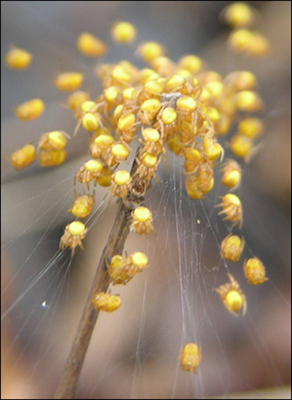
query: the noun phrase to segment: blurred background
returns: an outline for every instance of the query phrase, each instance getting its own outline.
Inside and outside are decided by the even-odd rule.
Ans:
[[[290,398],[291,362],[291,316],[290,312],[291,226],[291,1],[249,1],[261,14],[260,28],[272,42],[273,50],[269,58],[255,59],[232,55],[225,44],[229,31],[220,18],[221,11],[230,1],[170,1],[55,2],[5,1],[1,3],[1,102],[2,236],[1,301],[2,316],[1,356],[2,364],[2,398],[51,398],[64,365],[101,252],[107,240],[116,213],[116,203],[103,201],[106,191],[99,189],[96,194],[98,208],[85,242],[86,251],[78,251],[73,261],[67,253],[57,258],[58,243],[64,227],[71,219],[67,211],[74,199],[73,174],[87,158],[87,138],[82,130],[69,144],[67,163],[55,169],[43,169],[36,164],[21,172],[15,171],[5,159],[11,152],[29,142],[37,142],[41,133],[59,129],[72,134],[76,125],[71,112],[59,104],[65,104],[67,96],[56,90],[52,82],[60,71],[77,70],[86,73],[85,87],[96,97],[101,88],[95,73],[96,63],[81,56],[76,47],[76,38],[82,31],[89,31],[111,44],[106,63],[128,58],[141,65],[141,60],[133,57],[138,44],[122,47],[110,43],[110,28],[117,20],[131,21],[138,29],[138,42],[157,41],[165,45],[171,58],[176,60],[185,54],[197,54],[223,76],[234,70],[250,70],[257,75],[261,94],[266,104],[264,116],[266,130],[261,150],[245,170],[244,182],[239,192],[245,208],[244,235],[248,244],[244,257],[256,255],[264,261],[270,281],[258,289],[246,285],[240,264],[232,267],[232,272],[242,285],[248,299],[248,314],[244,319],[234,318],[225,311],[213,289],[226,282],[226,273],[220,259],[217,243],[221,242],[228,232],[212,208],[221,192],[219,186],[203,204],[190,201],[184,193],[180,162],[169,156],[170,170],[159,169],[160,185],[154,184],[147,196],[147,204],[154,214],[156,234],[146,239],[130,234],[126,246],[127,253],[139,249],[149,255],[151,268],[124,288],[115,287],[113,291],[122,295],[123,307],[113,315],[101,315],[86,359],[77,398],[236,398],[233,393],[252,392],[251,398]],[[178,370],[178,357],[181,345],[190,341],[202,343],[204,360],[198,376],[191,376]],[[16,120],[13,111],[14,106],[33,97],[40,97],[47,103],[46,111],[42,117],[27,124]],[[2,58],[12,44],[27,49],[35,55],[30,69],[21,73],[7,69]],[[249,398],[247,393],[239,398]]]

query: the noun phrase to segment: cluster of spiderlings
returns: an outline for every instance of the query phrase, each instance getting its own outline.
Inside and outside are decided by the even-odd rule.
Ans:
[[[246,71],[233,71],[224,77],[212,70],[196,55],[185,55],[175,62],[168,57],[166,48],[157,42],[148,42],[140,45],[137,52],[147,65],[141,69],[126,60],[113,64],[103,64],[96,71],[103,85],[102,93],[95,99],[86,92],[80,90],[85,76],[78,71],[62,73],[55,78],[55,86],[62,91],[72,91],[68,98],[68,105],[77,120],[75,134],[81,126],[89,133],[88,160],[75,172],[75,185],[83,185],[83,195],[77,197],[69,211],[76,218],[85,218],[94,210],[95,202],[92,186],[108,187],[111,195],[126,202],[127,198],[144,196],[156,174],[161,161],[165,159],[167,150],[182,158],[185,172],[185,187],[188,194],[194,200],[204,199],[214,186],[214,170],[220,168],[222,172],[222,184],[229,192],[224,195],[220,204],[224,218],[234,226],[242,226],[243,210],[240,198],[232,192],[239,187],[242,179],[242,164],[250,159],[258,147],[257,142],[264,129],[263,121],[255,114],[263,109],[263,102],[257,91],[257,80],[253,73]],[[224,12],[225,20],[236,30],[231,33],[228,42],[234,50],[253,55],[261,55],[267,52],[269,44],[261,34],[244,29],[255,22],[255,13],[249,6],[239,3],[229,6]],[[40,165],[48,167],[62,164],[66,158],[67,133],[59,131],[52,131],[41,136],[37,151],[31,143],[11,154],[10,162],[15,168],[22,169],[31,164],[37,156]],[[144,253],[136,252],[125,258],[121,255],[114,255],[108,264],[108,271],[112,285],[126,284],[147,267],[148,259]],[[246,312],[246,298],[237,281],[229,274],[230,282],[217,289],[224,305],[230,313]],[[71,248],[73,255],[77,246],[83,247],[82,242],[87,232],[85,224],[79,220],[67,225],[60,242],[60,249]],[[83,56],[98,57],[106,54],[107,44],[86,31],[77,38],[77,46]],[[151,210],[144,206],[138,205],[132,212],[131,230],[139,234],[148,234],[153,230]],[[227,260],[235,262],[240,260],[245,244],[244,238],[230,233],[221,243],[221,256]],[[267,281],[264,264],[256,257],[244,262],[244,274],[250,284],[257,285]],[[17,107],[15,111],[18,118],[27,121],[40,117],[46,107],[41,99],[34,99]],[[181,363],[182,369],[196,372],[201,360],[201,351],[197,345],[191,343],[182,350]],[[26,69],[33,57],[23,49],[12,49],[6,56],[6,63],[13,69]],[[131,43],[136,37],[136,30],[130,23],[122,22],[113,26],[112,37],[117,43]],[[93,300],[94,308],[109,312],[119,309],[121,304],[120,297],[100,292]],[[127,160],[136,147],[137,141],[139,145],[131,172],[119,166]],[[223,162],[225,150],[231,151],[235,158]],[[227,134],[231,134],[231,139],[226,140]],[[236,125],[236,134],[231,133]]]

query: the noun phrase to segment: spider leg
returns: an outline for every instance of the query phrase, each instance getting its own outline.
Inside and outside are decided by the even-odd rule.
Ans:
[[[81,119],[80,119],[74,131],[74,132],[73,136],[75,137],[76,136],[79,129],[81,125],[82,121]]]

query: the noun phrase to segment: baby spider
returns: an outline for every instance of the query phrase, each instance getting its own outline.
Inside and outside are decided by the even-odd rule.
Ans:
[[[64,150],[67,144],[67,138],[71,138],[70,137],[67,133],[60,131],[51,131],[53,132],[46,133],[41,136],[39,143],[39,148],[45,150]]]
[[[137,34],[136,29],[132,24],[128,22],[123,21],[115,24],[112,28],[112,37],[114,41],[125,44],[126,43],[130,43],[134,41],[136,37]]]
[[[180,67],[189,71],[193,74],[195,74],[199,72],[202,68],[203,64],[202,60],[197,56],[195,55],[185,55],[187,56],[183,56],[179,61],[179,65]]]
[[[59,74],[55,80],[55,85],[59,90],[64,91],[71,91],[79,89],[79,88],[82,84],[84,79],[84,75],[82,73],[72,72],[65,72],[67,73],[63,73]]]
[[[149,62],[150,61],[158,57],[160,57],[164,55],[166,51],[164,47],[159,43],[153,42],[148,42],[141,44],[137,50],[137,52],[144,60]]]
[[[164,77],[167,77],[175,73],[176,67],[176,66],[169,58],[164,56],[159,56],[161,57],[156,57],[155,59],[151,60],[150,64],[154,71],[158,74]]]
[[[209,96],[210,95],[212,100],[215,101],[218,99],[222,98],[222,97],[224,93],[224,84],[221,82],[215,81],[211,81],[207,83],[204,88],[209,92]]]
[[[118,104],[115,108],[112,115],[111,122],[116,125],[117,125],[118,120],[124,115],[130,112],[127,107],[124,106],[124,104]]]
[[[220,158],[220,161],[222,161],[224,157],[224,151],[223,147],[219,144],[213,136],[206,134],[204,138],[204,147],[205,153],[207,157],[210,161],[215,161]]]
[[[159,80],[159,82],[162,82],[164,86],[165,79],[163,78],[152,69],[148,68],[143,68],[138,74],[137,79],[140,84],[145,85],[145,83],[156,80]]]
[[[241,91],[247,90],[251,90],[255,89],[258,85],[257,79],[255,75],[249,71],[235,71],[228,74],[225,78],[225,82],[228,87],[228,89],[235,93]]]
[[[195,173],[197,170],[199,166],[199,163],[201,159],[201,154],[199,150],[192,148],[186,148],[184,149],[184,153],[185,161],[184,166],[186,170],[186,173]]]
[[[192,80],[186,79],[182,76],[177,74],[174,74],[166,81],[165,88],[167,92],[180,92],[180,93],[188,96],[192,94],[194,89],[194,87],[191,81]]]
[[[82,241],[85,237],[87,232],[87,229],[83,223],[79,221],[75,221],[65,226],[65,231],[60,241],[60,249],[62,250],[68,247],[72,248],[72,255],[74,255],[76,247],[79,246],[83,249],[84,249],[82,242]]]
[[[142,252],[134,252],[136,253],[132,253],[130,256],[129,255],[125,261],[125,265],[124,267],[127,272],[128,276],[134,277],[137,273],[141,272],[146,268],[148,267],[148,257]]]
[[[263,103],[261,99],[259,94],[253,91],[245,90],[237,93],[235,97],[235,101],[237,106],[237,109],[244,112],[254,112],[261,111],[263,107]]]
[[[128,275],[127,270],[125,270],[125,260],[122,256],[118,255],[115,255],[111,260],[108,266],[108,270],[110,277],[110,281],[113,285],[122,284],[124,285],[128,283],[133,277]]]
[[[150,80],[145,83],[143,88],[140,94],[139,95],[139,100],[145,100],[149,99],[154,98],[159,100],[164,90],[164,85],[161,83],[156,79],[157,80]]]
[[[224,213],[226,215],[224,219],[225,220],[232,221],[234,226],[238,224],[242,226],[243,213],[241,200],[240,200],[238,196],[229,193],[222,197],[223,202],[215,207],[223,206],[223,210],[219,213],[219,215]]]
[[[105,166],[102,171],[100,175],[96,180],[99,185],[103,187],[107,187],[111,186],[112,178],[112,171],[110,167]]]
[[[239,124],[238,127],[239,132],[244,135],[252,139],[255,139],[263,133],[264,128],[264,124],[262,120],[258,118],[252,117],[251,117],[243,119]]]
[[[108,77],[105,81],[105,85],[106,87],[111,86],[117,86],[123,88],[127,87],[131,84],[130,83],[133,78],[132,74],[123,66],[121,65],[117,65],[112,68],[112,70],[107,72]]]
[[[254,9],[252,8],[248,5],[243,3],[234,3],[230,5],[229,5],[223,9],[223,15],[225,22],[229,25],[234,28],[245,27],[249,26],[253,24],[256,17]]]
[[[186,119],[186,118],[193,122],[193,126],[194,125],[195,115],[195,111],[198,106],[198,104],[196,100],[189,96],[182,96],[177,99],[176,106],[177,109],[180,117],[182,117],[182,119]]]
[[[221,115],[221,117],[217,127],[216,128],[216,134],[219,136],[224,136],[228,134],[230,132],[232,123],[232,118],[223,113],[222,109],[220,109]]]
[[[214,185],[214,172],[210,163],[211,162],[205,162],[203,161],[198,163],[198,166],[195,174],[188,174],[186,181],[186,189],[190,197],[194,199],[201,199],[204,195],[208,193],[213,189]]]
[[[43,101],[39,98],[35,98],[18,106],[15,110],[15,113],[18,118],[24,121],[29,121],[37,118],[43,113],[45,109],[45,105]]]
[[[89,100],[90,100],[90,94],[84,91],[75,91],[77,92],[73,92],[70,96],[69,95],[67,100],[68,106],[71,110],[77,111],[81,106],[83,103]]]
[[[197,344],[193,343],[188,343],[190,344],[185,345],[181,351],[180,357],[181,367],[183,371],[185,371],[197,373],[200,364],[202,360],[202,354],[201,349]]]
[[[194,112],[198,106],[198,104],[196,100],[189,96],[180,96],[182,97],[178,98],[176,104],[177,108],[181,115],[186,116],[190,115],[190,113]]]
[[[120,296],[116,295],[112,295],[109,293],[107,293],[102,292],[95,295],[94,296],[92,301],[95,309],[107,312],[113,312],[117,310],[121,305],[121,301]]]
[[[105,103],[104,112],[109,111],[113,108],[117,106],[118,106],[121,97],[120,95],[121,91],[119,87],[115,86],[110,86],[106,88],[105,88],[103,92],[103,96]]]
[[[185,147],[181,140],[180,136],[176,134],[177,135],[167,138],[167,142],[169,150],[178,156],[183,156],[184,154]]]
[[[146,180],[150,181],[155,174],[157,170],[160,161],[158,157],[154,155],[148,153],[144,153],[144,155],[143,153],[140,160],[140,158],[136,158],[137,164],[138,162],[138,167],[135,175],[138,175],[139,179]]]
[[[124,259],[121,255],[117,255],[112,258],[108,266],[108,270],[110,277],[110,282],[114,285],[121,284],[125,285],[132,279],[133,279],[136,274],[140,272],[147,267],[148,262],[148,258],[144,253],[140,252],[136,252]]]
[[[89,132],[94,132],[101,126],[103,126],[101,116],[99,112],[97,111],[101,105],[100,102],[98,105],[95,101],[88,100],[81,104],[76,113],[75,116],[78,120],[79,121],[75,129],[74,136],[76,135],[78,131],[81,124],[82,124],[85,129]]]
[[[232,160],[228,160],[225,165],[224,164],[223,171],[222,184],[230,188],[235,189],[240,185],[242,177],[242,171],[240,166],[236,161]]]
[[[185,146],[192,147],[195,145],[198,132],[198,122],[200,117],[198,112],[196,112],[191,114],[191,122],[186,119],[181,119],[180,128],[180,137],[181,141]]]
[[[137,124],[135,121],[135,114],[131,113],[128,113],[123,115],[118,119],[117,124],[118,129],[117,132],[118,137],[122,137],[120,138],[127,143],[131,142],[133,139],[135,132]]]
[[[200,186],[199,181],[197,176],[189,175],[186,180],[185,184],[186,190],[189,196],[193,199],[197,200],[201,199],[204,195],[204,194],[200,188]]]
[[[19,170],[23,169],[33,163],[35,159],[36,155],[36,151],[35,147],[31,144],[28,144],[12,153],[9,159],[8,159],[12,166],[17,169]]]
[[[164,138],[171,134],[175,133],[177,126],[178,115],[175,109],[171,107],[166,107],[159,113],[158,117],[158,121],[157,125],[159,126],[161,130],[161,134],[162,138]]]
[[[158,130],[151,128],[147,128],[142,131],[142,135],[144,139],[144,141],[140,140],[140,141],[143,145],[143,151],[151,154],[156,155],[161,153],[165,151],[164,148],[163,142],[158,131]]]
[[[247,308],[246,298],[240,287],[239,283],[237,282],[231,274],[227,274],[231,282],[226,284],[219,287],[216,291],[221,297],[221,299],[224,305],[229,312],[237,316],[237,314],[241,309],[243,315],[245,315]]]
[[[203,127],[207,128],[207,132],[208,136],[215,136],[215,129],[216,131],[218,130],[218,126],[220,122],[221,118],[221,114],[216,107],[206,107],[205,111],[204,112],[205,121],[203,123]]]
[[[106,152],[104,156],[101,156],[102,161],[108,166],[113,166],[124,161],[129,157],[131,149],[130,148],[126,143],[119,143],[117,142],[112,145],[109,152]]]
[[[141,91],[141,89],[139,90],[134,87],[129,87],[125,89],[124,89],[122,93],[122,100],[124,104],[129,110],[136,109],[138,97]]]
[[[95,201],[94,196],[90,195],[84,195],[82,196],[78,196],[72,206],[68,211],[68,212],[72,212],[73,215],[77,218],[84,218],[88,216],[92,211],[95,205]]]
[[[240,258],[244,249],[245,243],[245,242],[244,238],[240,238],[239,236],[229,234],[222,242],[221,247],[221,253],[222,257],[231,261],[235,262],[239,261]]]
[[[246,162],[250,161],[251,157],[254,155],[257,150],[257,146],[254,146],[254,142],[251,138],[239,133],[236,133],[232,138],[230,144],[231,151],[238,157],[243,158]]]
[[[210,192],[214,187],[214,171],[211,163],[207,161],[208,162],[204,162],[200,163],[198,172],[198,176],[200,189],[205,194]]]
[[[105,54],[107,50],[107,47],[105,43],[90,33],[88,32],[83,32],[78,38],[77,42],[77,46],[80,52],[84,55],[90,57],[99,57]]]
[[[110,152],[111,147],[114,143],[115,141],[113,137],[110,134],[102,133],[94,139],[90,146],[90,153],[93,158],[101,158],[106,159]]]
[[[101,122],[101,117],[98,113],[94,112],[88,112],[84,114],[82,118],[82,124],[85,129],[89,132],[95,132],[102,123]]]
[[[138,112],[138,117],[141,122],[146,125],[151,125],[151,123],[154,119],[158,113],[162,105],[159,100],[153,98],[147,100],[142,103],[139,111]]]
[[[12,47],[5,56],[5,61],[8,67],[15,69],[22,70],[28,68],[31,63],[33,58],[32,54],[25,50],[16,47]]]
[[[234,51],[240,53],[244,53],[248,55],[257,57],[258,56],[264,56],[269,53],[270,49],[270,42],[265,36],[260,33],[256,31],[252,31],[245,29],[240,29],[232,31],[228,40],[230,48]]]
[[[109,129],[108,129],[105,127],[99,127],[96,131],[91,134],[89,138],[89,146],[93,144],[96,138],[103,134],[112,136],[111,135]]]
[[[132,213],[132,223],[130,229],[134,231],[139,234],[146,234],[148,235],[153,229],[152,221],[153,221],[152,213],[148,208],[141,206],[135,209]]]
[[[127,197],[129,189],[131,185],[131,176],[129,172],[124,170],[119,170],[113,174],[112,179],[111,192],[113,196],[117,196],[118,197],[123,198]]]
[[[85,185],[86,183],[88,190],[89,188],[89,183],[95,180],[95,186],[96,184],[96,179],[100,176],[103,169],[103,165],[100,161],[96,160],[89,160],[82,166],[80,168],[76,173],[74,179],[74,184],[76,185],[77,180]]]
[[[256,257],[249,259],[244,262],[244,269],[245,277],[246,277],[249,284],[254,285],[259,285],[269,280],[266,276],[265,267],[261,260]]]
[[[67,154],[66,150],[41,150],[43,149],[39,150],[37,156],[39,165],[43,167],[50,167],[57,166],[65,162],[67,155]]]

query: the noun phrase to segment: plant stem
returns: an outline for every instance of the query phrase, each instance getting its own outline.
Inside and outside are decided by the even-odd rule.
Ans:
[[[107,243],[104,249],[100,260],[97,269],[93,282],[77,331],[64,371],[61,377],[60,382],[55,395],[55,399],[73,399],[76,392],[79,378],[86,354],[99,313],[93,306],[92,300],[94,295],[98,293],[107,291],[110,283],[110,278],[107,269],[107,260],[118,254],[121,255],[123,251],[125,242],[130,231],[131,215],[131,210],[145,199],[141,196],[135,196],[129,194],[125,201],[119,200],[119,206],[117,211],[116,218]],[[134,160],[131,173],[135,172],[137,166]]]

